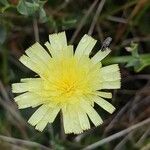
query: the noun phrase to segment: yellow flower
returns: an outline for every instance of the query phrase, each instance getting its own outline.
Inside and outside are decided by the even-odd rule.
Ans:
[[[106,89],[116,89],[120,88],[120,74],[118,65],[116,64],[103,67],[100,61],[104,58],[110,53],[110,49],[108,48],[104,51],[98,51],[90,60],[89,55],[97,41],[88,35],[84,35],[77,47],[75,53],[74,53],[72,45],[67,45],[67,41],[65,32],[61,32],[61,33],[49,35],[50,43],[46,41],[45,45],[48,49],[48,53],[38,42],[25,51],[26,55],[24,55],[19,59],[23,64],[35,72],[40,76],[36,78],[29,78],[21,79],[21,83],[16,83],[12,85],[12,89],[13,93],[23,93],[15,98],[15,100],[18,105],[19,109],[23,109],[29,107],[35,107],[39,106],[35,113],[31,117],[28,122],[32,125],[38,130],[41,131],[45,128],[48,123],[52,123],[56,117],[59,112],[62,111],[63,117],[63,121],[65,133],[73,133],[77,134],[83,132],[83,130],[90,129],[90,125],[89,118],[95,126],[102,124],[102,119],[93,107],[97,104],[109,113],[113,113],[115,109],[114,106],[102,98],[112,98],[112,94],[108,92],[104,92],[99,90]]]

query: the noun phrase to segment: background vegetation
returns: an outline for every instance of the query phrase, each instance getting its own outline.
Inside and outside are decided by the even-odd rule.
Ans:
[[[89,150],[150,150],[150,62],[150,0],[62,0],[49,0],[45,1],[39,0],[0,0],[0,150],[47,150],[51,149],[56,150],[76,150],[80,149]],[[114,89],[112,103],[116,106],[116,110],[114,114],[110,115],[100,109],[96,109],[101,115],[104,120],[104,124],[78,135],[64,135],[61,129],[59,115],[53,124],[48,126],[42,133],[37,131],[26,122],[33,110],[28,109],[19,111],[13,100],[13,96],[11,92],[11,83],[18,82],[20,78],[27,77],[33,77],[35,74],[19,62],[18,58],[23,54],[25,49],[32,45],[36,40],[42,44],[48,40],[48,34],[66,30],[68,41],[76,46],[81,37],[87,33],[95,38],[99,40],[96,49],[100,49],[101,44],[108,35],[113,38],[111,46],[112,51],[111,56],[103,61],[103,65],[115,63],[119,63],[121,69],[122,81],[122,87],[119,91]],[[93,51],[92,55],[97,51]]]

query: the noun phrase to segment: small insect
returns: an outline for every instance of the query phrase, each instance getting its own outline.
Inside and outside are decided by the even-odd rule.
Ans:
[[[103,42],[102,44],[101,51],[103,51],[107,48],[108,48],[112,40],[112,38],[111,37],[107,37]]]

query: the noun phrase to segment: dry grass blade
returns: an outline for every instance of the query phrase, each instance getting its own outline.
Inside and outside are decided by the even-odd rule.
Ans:
[[[89,30],[88,33],[90,36],[92,34],[97,21],[100,14],[102,10],[106,0],[101,0],[95,14],[93,18],[93,20]]]
[[[34,147],[35,149],[35,147],[40,148],[43,150],[51,150],[51,149],[45,146],[38,143],[25,140],[17,139],[18,138],[9,137],[1,135],[0,136],[0,140],[3,141],[13,144],[26,146],[32,148]]]
[[[100,146],[116,139],[123,136],[128,133],[138,128],[142,127],[142,126],[150,123],[150,118],[146,119],[145,120],[134,125],[130,127],[119,132],[108,137],[103,139],[88,146],[82,149],[83,150],[92,150]]]
[[[126,24],[127,22],[127,20],[121,17],[112,16],[108,16],[107,19],[114,22],[117,22]]]
[[[33,26],[34,32],[35,42],[40,42],[39,35],[39,33],[38,22],[36,18],[33,18]]]
[[[8,95],[6,90],[1,81],[0,82],[0,90],[3,97],[3,100],[0,96],[0,105],[1,105],[9,112],[10,112],[13,117],[17,119],[20,123],[25,124],[26,124],[24,120],[20,115],[17,110],[13,107],[12,103],[10,103],[10,99],[9,95]]]
[[[95,0],[88,10],[87,11],[82,19],[79,23],[76,30],[71,39],[70,43],[73,43],[78,34],[86,22],[87,19],[92,12],[96,5],[98,1],[99,0]]]
[[[136,144],[136,146],[141,146],[146,138],[149,136],[150,132],[150,128],[148,128],[141,137]]]
[[[2,95],[5,100],[8,100],[9,98],[7,91],[6,91],[4,86],[0,80],[0,90]]]
[[[130,105],[131,105],[131,101],[129,101],[117,114],[114,118],[109,124],[106,128],[104,132],[105,133],[107,133],[112,127],[113,129],[113,127],[115,124],[122,116],[127,110]]]
[[[148,0],[141,0],[137,1],[137,3],[134,8],[127,20],[126,24],[125,24],[122,26],[121,24],[120,29],[122,30],[118,30],[118,33],[116,35],[116,41],[118,41],[122,36],[125,32],[128,26],[131,21],[138,13],[139,12],[148,4]]]
[[[149,150],[150,148],[150,143],[149,143],[145,145],[141,150]]]

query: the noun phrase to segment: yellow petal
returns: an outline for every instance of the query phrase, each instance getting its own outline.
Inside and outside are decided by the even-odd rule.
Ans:
[[[64,58],[69,58],[73,57],[73,52],[74,54],[73,50],[73,46],[71,45],[68,46],[63,48],[63,50],[62,54]]]
[[[50,108],[44,117],[37,123],[36,128],[37,130],[42,131],[44,131],[42,130],[46,127],[47,123],[52,123],[56,117],[58,113],[60,110],[60,108],[56,107],[54,108]]]
[[[115,64],[107,66],[101,68],[101,71],[105,74],[109,73],[108,74],[110,73],[119,71],[119,67],[118,64]]]
[[[117,81],[106,81],[102,82],[101,89],[119,89],[121,87],[121,83],[120,80],[115,80]]]
[[[96,64],[106,57],[111,51],[108,47],[106,50],[102,51],[101,50],[96,53],[91,59],[92,63],[95,64]]]
[[[97,112],[96,113],[96,109],[95,111],[92,106],[84,100],[81,100],[81,106],[83,110],[87,113],[90,119],[93,123],[96,127],[97,126],[103,123],[103,122],[101,118]]]
[[[62,110],[63,116],[63,120],[64,130],[66,134],[71,133],[72,133],[72,121],[69,119],[71,119],[69,113],[66,109],[66,107],[63,107]]]
[[[62,51],[63,47],[67,46],[67,41],[65,32],[61,32],[61,33],[50,34],[49,36],[49,40],[53,49],[56,50],[60,51],[61,49]]]
[[[101,77],[102,77],[104,81],[113,81],[120,80],[121,79],[120,72],[119,71],[107,73],[103,73],[103,71],[101,71]]]
[[[80,41],[76,49],[75,53],[75,57],[79,58],[77,59],[79,60],[82,56],[87,55],[88,56],[95,45],[96,44],[96,40],[91,37],[87,35],[84,35],[82,39]]]
[[[22,82],[26,83],[29,82],[42,82],[42,79],[40,78],[22,78],[21,81]]]
[[[12,84],[12,89],[13,93],[22,93],[28,91],[38,91],[42,90],[43,87],[42,80],[38,79],[40,80],[36,79],[38,80],[34,79],[32,81],[32,79],[28,82],[20,83],[16,83]]]
[[[40,65],[35,62],[36,61],[32,59],[27,56],[24,55],[19,59],[21,63],[22,63],[27,67],[38,74],[39,75],[44,78],[46,78],[48,76],[49,70],[48,71],[47,67],[44,67],[46,66],[42,63],[40,63]]]
[[[45,43],[46,46],[50,52],[53,58],[54,57],[58,57],[62,56],[63,49],[64,50],[67,46],[67,41],[65,32],[60,32],[62,33],[58,33],[49,35],[49,39],[50,43],[48,42]]]
[[[42,61],[43,63],[47,64],[47,61],[48,63],[51,59],[50,55],[49,55],[43,47],[37,42],[25,51],[26,54],[33,59],[38,58],[38,61]]]
[[[34,126],[37,124],[38,124],[38,123],[47,113],[49,109],[49,106],[47,105],[43,105],[39,107],[30,118],[28,121],[28,123]]]
[[[111,65],[104,67],[101,68],[101,77],[104,79],[102,80],[109,81],[114,81],[122,79],[121,78],[121,77],[118,64],[114,64],[112,65]]]
[[[93,100],[101,107],[108,112],[112,114],[115,110],[115,107],[111,104],[102,98],[97,96],[92,98],[94,99]]]
[[[14,98],[18,105],[19,109],[21,109],[29,107],[34,107],[40,105],[44,103],[44,100],[40,97],[39,96],[39,95],[29,92],[22,94]]]
[[[73,133],[78,134],[82,132],[83,132],[82,128],[81,128],[79,120],[77,111],[74,109],[74,105],[69,105],[71,106],[67,106],[67,108],[63,108],[62,110],[63,116],[64,127],[65,133]]]
[[[77,111],[80,124],[81,128],[84,130],[90,129],[90,123],[87,115],[84,110],[83,111],[81,107],[79,107],[78,111]]]
[[[108,92],[96,91],[95,90],[94,94],[101,97],[106,98],[110,98],[108,99],[112,98],[112,93]]]
[[[58,55],[58,51],[55,51],[52,47],[48,41],[44,44],[46,46],[49,51],[52,57],[53,56],[54,57],[57,53]],[[55,53],[56,53],[56,54],[55,55]]]
[[[35,44],[26,50],[25,52],[29,57],[35,64],[37,67],[37,69],[38,67],[41,73],[42,71],[42,74],[47,73],[49,70],[49,65],[51,62],[51,58],[50,56],[46,51],[39,43],[35,43]]]
[[[19,58],[20,62],[33,71],[37,73],[40,73],[41,71],[37,65],[28,57],[26,55],[22,55],[24,56],[21,56],[20,60]]]
[[[115,65],[111,65],[104,67],[101,68],[101,74],[100,72],[101,76],[101,86],[100,84],[101,89],[116,89],[120,88],[121,84],[120,78],[121,80],[121,78],[118,64],[113,64]]]

